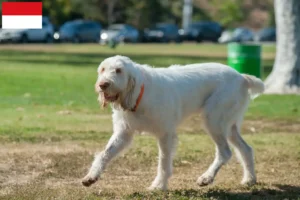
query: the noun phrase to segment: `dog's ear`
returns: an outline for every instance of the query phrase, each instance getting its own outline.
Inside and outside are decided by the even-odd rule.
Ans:
[[[133,106],[133,95],[135,88],[136,81],[135,80],[132,76],[129,76],[128,83],[126,89],[123,93],[122,95],[120,104],[123,109],[126,110],[130,110]]]

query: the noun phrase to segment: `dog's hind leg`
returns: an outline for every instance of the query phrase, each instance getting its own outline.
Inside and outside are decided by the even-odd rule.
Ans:
[[[233,147],[235,151],[236,156],[240,162],[243,168],[244,173],[243,177],[242,184],[251,185],[255,184],[256,182],[256,177],[254,167],[253,151],[252,149],[244,140],[240,135],[243,118],[249,103],[249,96],[246,91],[245,93],[241,93],[240,102],[239,100],[239,105],[236,106],[236,110],[234,110],[234,114],[230,115],[234,117],[234,122],[230,129],[228,136],[228,140],[229,142]]]
[[[243,177],[242,184],[251,185],[255,184],[256,182],[256,177],[254,167],[253,152],[251,147],[244,141],[239,132],[240,128],[240,125],[234,124],[232,127],[232,131],[228,138],[229,142],[233,145],[237,157],[243,167],[244,174]]]
[[[211,127],[207,127],[210,134],[216,145],[216,149],[215,158],[213,162],[210,166],[205,173],[204,173],[198,178],[197,183],[200,186],[205,186],[210,184],[213,183],[215,177],[221,167],[230,159],[232,154],[227,141],[225,134],[222,134],[223,129],[218,129]]]
[[[175,151],[177,139],[177,135],[176,135],[174,130],[174,132],[168,133],[158,138],[159,154],[159,158],[157,171],[157,175],[151,185],[148,189],[150,190],[154,190],[156,189],[161,190],[165,190],[167,189],[168,181],[172,174],[172,164],[173,158]]]
[[[200,186],[204,186],[212,183],[216,175],[221,167],[230,159],[232,154],[227,140],[231,125],[231,119],[228,115],[228,110],[234,108],[235,102],[231,100],[230,96],[226,96],[221,93],[217,92],[209,98],[204,106],[203,111],[203,117],[204,127],[213,140],[216,146],[215,158],[213,162],[209,167],[205,173],[204,173],[198,178],[197,183]],[[222,95],[222,99],[218,98]]]

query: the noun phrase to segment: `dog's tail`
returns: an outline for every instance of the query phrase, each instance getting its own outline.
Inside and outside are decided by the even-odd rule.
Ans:
[[[252,99],[256,98],[259,94],[263,93],[265,88],[264,84],[262,80],[254,76],[245,74],[242,74],[242,75],[244,78],[247,84],[249,93]]]

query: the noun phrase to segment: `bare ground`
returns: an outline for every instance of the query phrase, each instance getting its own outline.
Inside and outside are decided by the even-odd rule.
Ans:
[[[146,188],[155,176],[157,151],[154,139],[147,136],[138,136],[132,148],[113,162],[99,181],[93,186],[89,188],[84,188],[79,181],[85,174],[93,158],[94,152],[103,148],[107,140],[95,141],[68,141],[37,143],[28,143],[24,142],[14,143],[3,143],[0,147],[0,199],[125,199],[207,199],[299,199],[300,193],[300,158],[299,143],[297,134],[287,134],[299,132],[300,128],[299,124],[286,122],[278,123],[259,121],[247,121],[244,126],[246,140],[253,146],[256,152],[256,167],[259,184],[249,188],[238,185],[242,174],[241,167],[234,157],[219,173],[214,184],[204,188],[199,188],[195,182],[197,178],[209,165],[213,158],[213,146],[210,140],[206,135],[189,133],[181,134],[177,155],[174,162],[174,174],[170,182],[170,190],[166,192],[147,192]],[[196,132],[201,119],[194,117],[183,124],[179,130],[189,132]],[[273,134],[264,134],[264,132],[272,129]]]

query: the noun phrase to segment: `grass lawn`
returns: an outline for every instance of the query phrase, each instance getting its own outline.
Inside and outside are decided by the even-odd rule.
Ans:
[[[86,173],[95,152],[103,148],[112,132],[110,109],[100,110],[93,87],[96,77],[96,68],[104,58],[116,54],[127,55],[137,62],[164,67],[173,64],[185,64],[199,62],[217,62],[226,63],[226,46],[209,44],[129,45],[119,46],[113,50],[106,47],[91,44],[77,45],[68,44],[46,45],[35,45],[0,45],[0,199],[140,199],[290,199],[299,199],[300,195],[300,96],[286,95],[263,95],[253,101],[247,113],[243,129],[244,138],[253,146],[255,153],[256,168],[259,184],[249,188],[238,185],[242,175],[241,168],[234,157],[220,172],[213,185],[203,188],[197,187],[195,181],[213,160],[214,148],[212,141],[201,129],[199,116],[194,116],[184,122],[179,129],[179,144],[174,163],[174,174],[170,181],[170,190],[166,192],[147,192],[145,188],[149,186],[155,175],[157,160],[157,146],[154,138],[147,136],[137,136],[130,150],[112,162],[99,182],[90,188],[84,188],[79,181]],[[263,46],[263,64],[264,78],[271,70],[275,54],[275,46]]]

